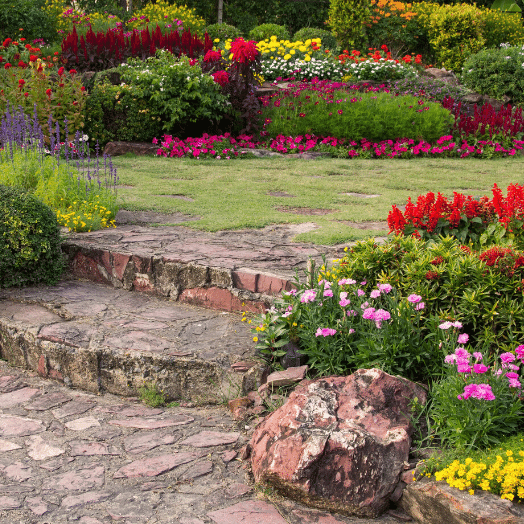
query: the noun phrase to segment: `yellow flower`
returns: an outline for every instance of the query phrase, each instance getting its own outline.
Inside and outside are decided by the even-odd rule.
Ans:
[[[256,337],[253,337],[253,341],[256,342],[258,342],[258,337],[254,336]]]

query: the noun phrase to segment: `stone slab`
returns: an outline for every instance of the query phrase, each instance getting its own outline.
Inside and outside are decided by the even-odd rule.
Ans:
[[[44,431],[45,427],[42,421],[23,417],[4,415],[0,414],[0,436],[8,437],[12,437],[32,435]]]
[[[227,444],[232,444],[236,443],[240,435],[238,432],[224,433],[213,431],[203,431],[180,442],[181,445],[191,446],[193,447],[202,448],[219,446]]]
[[[274,507],[263,501],[252,500],[239,503],[221,510],[208,513],[208,517],[212,519],[217,524],[244,524],[248,522],[251,524],[287,524],[286,520],[282,517]]]
[[[179,415],[179,416],[162,419],[158,419],[138,417],[127,419],[119,419],[110,421],[110,424],[131,428],[146,429],[156,429],[177,426],[189,424],[195,420],[192,417],[184,415]]]
[[[21,389],[0,395],[0,409],[7,409],[18,405],[19,404],[27,402],[36,395],[40,394],[40,390],[26,387]]]
[[[162,455],[155,457],[135,461],[119,469],[113,476],[113,478],[151,477],[156,476],[169,471],[180,465],[195,460],[199,455],[195,453],[173,453],[175,454]]]

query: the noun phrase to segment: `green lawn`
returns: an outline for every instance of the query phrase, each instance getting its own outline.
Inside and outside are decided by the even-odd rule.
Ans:
[[[489,194],[495,182],[504,192],[509,183],[524,184],[524,157],[491,160],[469,159],[361,160],[322,159],[306,160],[281,157],[277,158],[223,161],[209,160],[172,159],[126,155],[113,159],[120,178],[119,197],[123,210],[152,210],[164,213],[180,212],[201,218],[183,225],[209,231],[245,228],[258,228],[272,224],[314,222],[317,226],[315,230],[296,236],[295,241],[333,244],[387,233],[387,229],[365,230],[352,227],[350,223],[384,222],[392,205],[403,205],[409,196],[415,199],[419,194],[431,191],[449,196],[455,191],[478,196]],[[317,210],[330,210],[325,214],[308,214],[303,208]],[[379,195],[366,198],[346,194]],[[290,208],[302,208],[302,213],[291,212]],[[172,195],[188,197],[185,201]],[[294,196],[278,196],[283,193]]]

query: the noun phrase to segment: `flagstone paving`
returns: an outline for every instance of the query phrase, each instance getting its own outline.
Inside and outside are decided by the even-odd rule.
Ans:
[[[392,524],[399,521],[390,515],[373,520],[351,518],[312,510],[254,486],[245,463],[240,460],[241,447],[247,442],[255,422],[236,424],[223,406],[150,408],[133,399],[108,394],[98,395],[68,388],[58,383],[11,367],[0,360],[0,524],[110,524],[324,524],[363,523]]]

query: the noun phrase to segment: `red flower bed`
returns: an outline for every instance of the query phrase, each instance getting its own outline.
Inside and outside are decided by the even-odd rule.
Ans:
[[[201,56],[212,48],[212,43],[206,32],[204,42],[187,30],[181,34],[176,30],[163,34],[158,25],[150,34],[149,29],[135,30],[130,34],[124,34],[122,27],[117,31],[108,29],[106,33],[100,32],[95,34],[90,27],[85,36],[79,37],[74,26],[72,32],[67,35],[62,42],[62,55],[67,61],[69,67],[73,66],[80,71],[100,71],[114,67],[120,64],[130,57],[139,57],[143,59],[154,55],[157,49],[165,49],[177,56],[184,54],[192,58]]]
[[[442,105],[453,113],[455,117],[455,121],[452,134],[456,137],[466,138],[472,136],[482,139],[519,138],[524,132],[524,118],[522,108],[517,107],[513,108],[510,104],[502,107],[497,111],[489,104],[485,104],[480,108],[475,105],[473,115],[468,115],[462,111],[462,102],[457,102],[452,98],[448,97],[443,100]]]
[[[506,198],[496,184],[492,188],[493,198],[485,196],[478,199],[455,192],[453,199],[448,199],[438,192],[437,196],[431,192],[419,196],[415,204],[409,197],[403,212],[395,205],[388,215],[388,224],[391,232],[425,238],[436,238],[440,235],[451,235],[456,237],[462,242],[479,242],[482,235],[493,235],[495,239],[501,239],[505,235],[517,241],[524,235],[524,187],[517,184],[512,184],[508,187]],[[488,238],[482,238],[482,243],[486,242]]]

